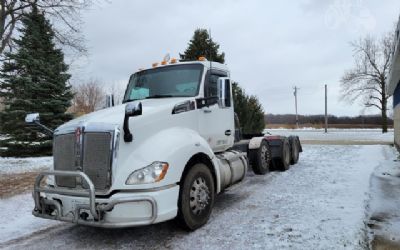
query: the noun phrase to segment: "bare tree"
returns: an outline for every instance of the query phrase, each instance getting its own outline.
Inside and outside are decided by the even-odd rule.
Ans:
[[[57,40],[61,45],[66,46],[80,52],[85,52],[86,50],[83,44],[83,39],[80,33],[80,16],[79,11],[91,5],[94,0],[0,0],[0,54],[1,56],[6,49],[12,49],[14,45],[12,38],[17,34],[16,29],[21,25],[21,21],[24,14],[30,11],[33,5],[37,6],[39,10],[43,11],[47,17],[54,21],[54,30]]]
[[[368,36],[350,44],[354,49],[354,54],[355,64],[353,68],[345,72],[345,73],[341,79],[341,86],[342,98],[351,102],[353,102],[358,99],[361,99],[365,107],[375,107],[381,111],[381,118],[382,132],[387,133],[387,101],[389,96],[386,92],[387,77],[389,72],[391,56],[394,49],[394,35],[390,33],[384,35],[379,39]]]
[[[104,105],[105,99],[104,101],[105,93],[102,85],[96,80],[91,80],[86,83],[81,84],[73,87],[74,97],[72,101],[72,105],[70,109],[71,112],[79,114],[86,114],[94,111],[100,108]]]

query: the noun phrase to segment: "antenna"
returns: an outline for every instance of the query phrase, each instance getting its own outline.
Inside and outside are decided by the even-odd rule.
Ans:
[[[164,61],[168,62],[170,59],[170,54],[168,53],[164,56],[163,61]]]
[[[211,74],[212,64],[212,49],[211,45],[212,47],[211,40],[212,42],[211,37],[211,28],[209,28],[209,42],[210,40],[209,52],[210,68],[210,72]]]

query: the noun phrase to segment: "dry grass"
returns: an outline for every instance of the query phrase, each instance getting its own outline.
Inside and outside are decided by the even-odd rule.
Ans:
[[[30,191],[32,191],[35,180],[36,177],[38,173],[36,172],[26,172],[28,173],[14,174],[6,174],[0,175],[0,198],[4,198],[13,196],[22,193]]]

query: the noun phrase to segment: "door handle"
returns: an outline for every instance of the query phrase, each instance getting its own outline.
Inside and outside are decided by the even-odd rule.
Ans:
[[[203,112],[206,113],[210,113],[213,112],[209,109],[204,109]]]
[[[226,130],[225,133],[226,136],[230,136],[231,134],[231,130]]]

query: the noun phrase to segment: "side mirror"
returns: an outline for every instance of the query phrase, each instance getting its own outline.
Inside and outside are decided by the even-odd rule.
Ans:
[[[125,106],[125,115],[129,117],[140,115],[142,115],[142,104],[141,102],[137,103],[131,102]]]
[[[127,142],[132,142],[133,138],[133,136],[129,128],[129,119],[130,117],[142,115],[142,106],[141,102],[136,103],[134,102],[129,102],[131,103],[127,103],[125,107],[125,113],[123,126],[124,136],[124,141]]]
[[[27,114],[25,118],[25,122],[29,124],[32,124],[40,121],[40,117],[39,113],[29,113],[31,114]]]
[[[40,123],[40,117],[39,113],[30,113],[32,114],[27,114],[25,118],[25,122],[30,125],[34,125],[37,126],[43,130],[44,130],[44,132],[51,136],[53,136],[54,131],[46,126]]]
[[[217,90],[218,92],[219,106],[222,108],[231,107],[231,88],[230,79],[225,77],[222,77],[218,78]]]

